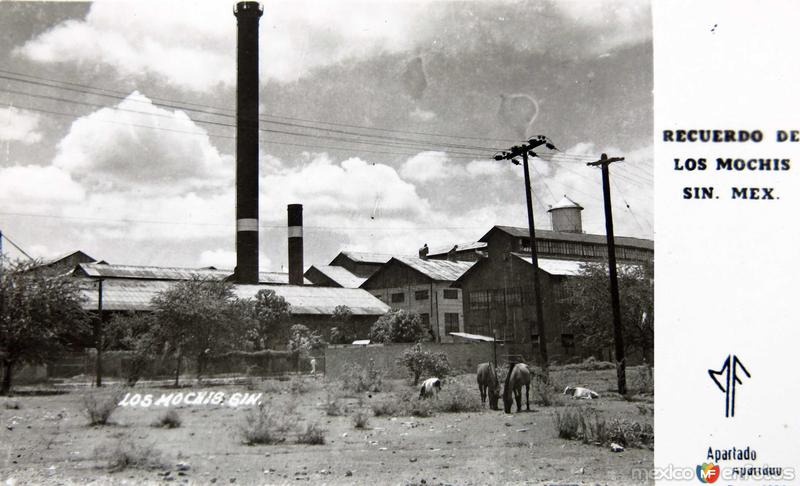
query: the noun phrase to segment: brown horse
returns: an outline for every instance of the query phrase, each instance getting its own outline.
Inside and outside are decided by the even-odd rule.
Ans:
[[[498,410],[498,403],[500,395],[500,387],[493,363],[480,363],[477,368],[477,381],[481,398],[482,404],[485,404],[488,391],[489,407],[493,410]]]
[[[502,396],[504,404],[504,409],[505,413],[511,413],[511,408],[514,400],[512,400],[512,390],[517,404],[517,412],[521,412],[521,389],[523,385],[525,386],[526,398],[526,410],[530,411],[529,398],[529,389],[531,381],[531,373],[526,364],[523,363],[509,364],[509,371],[506,378]]]

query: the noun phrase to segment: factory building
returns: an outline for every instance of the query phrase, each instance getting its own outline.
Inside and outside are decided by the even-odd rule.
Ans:
[[[454,342],[450,332],[464,332],[464,326],[461,290],[451,285],[475,263],[444,260],[431,260],[419,258],[398,256],[391,258],[360,286],[393,308],[417,312],[421,317],[425,328],[430,330],[430,336],[436,342]]]

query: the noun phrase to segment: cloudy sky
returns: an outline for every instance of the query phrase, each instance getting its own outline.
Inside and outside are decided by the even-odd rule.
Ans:
[[[550,229],[548,208],[566,194],[583,206],[584,231],[604,233],[600,171],[584,165],[604,152],[627,160],[611,167],[616,234],[652,238],[652,32],[649,2],[621,0],[531,1],[267,1],[260,25],[260,183],[261,265],[274,271],[286,266],[286,204],[304,204],[305,264],[326,264],[342,249],[414,255],[423,242],[435,247],[476,240],[496,224],[526,226],[522,167],[491,160],[496,151],[541,133],[550,137],[562,152],[543,151],[532,167],[536,227]],[[79,249],[108,262],[147,265],[234,267],[235,25],[231,2],[106,1],[93,3],[0,2],[0,231],[33,256],[45,258]],[[4,251],[14,258],[20,254],[4,240]]]

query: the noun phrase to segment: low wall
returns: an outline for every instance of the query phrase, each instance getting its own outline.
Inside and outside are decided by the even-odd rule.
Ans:
[[[370,360],[374,361],[376,368],[384,371],[389,378],[405,378],[410,376],[408,370],[397,362],[405,350],[411,348],[414,344],[382,344],[362,346],[329,346],[325,351],[326,378],[335,379],[341,378],[348,363],[354,363],[366,368]],[[445,354],[451,367],[456,371],[464,373],[469,372],[475,372],[478,363],[493,361],[494,355],[493,343],[488,342],[480,343],[422,343],[422,350],[430,352],[441,352]],[[498,362],[501,358],[499,347],[498,349]]]

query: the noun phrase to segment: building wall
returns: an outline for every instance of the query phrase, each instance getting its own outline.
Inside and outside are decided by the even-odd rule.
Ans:
[[[547,238],[537,238],[537,255],[541,258],[543,257],[589,261],[596,261],[606,259],[608,254],[607,245],[603,243],[579,242]],[[528,237],[513,236],[503,231],[493,231],[487,242],[487,250],[490,258],[499,258],[510,252],[530,253],[530,241]],[[653,250],[618,244],[615,246],[617,259],[621,261],[642,261],[653,260]]]
[[[435,341],[440,342],[453,342],[452,336],[447,335],[447,331],[464,332],[463,309],[460,289],[452,288],[450,282],[437,282],[404,265],[395,263],[385,267],[383,271],[371,279],[362,287],[391,307],[419,313],[427,323]],[[453,320],[451,328],[447,329],[448,318]],[[445,298],[445,294],[454,295],[456,298]],[[401,294],[402,301],[395,298]],[[421,294],[425,294],[427,298],[421,298]],[[457,329],[455,322],[457,318]]]
[[[372,360],[376,368],[384,371],[387,378],[407,378],[411,376],[408,370],[397,362],[405,350],[411,348],[413,344],[389,344],[385,345],[353,346],[329,346],[325,351],[326,378],[333,379],[341,379],[349,363],[354,363],[366,368]],[[494,348],[492,343],[449,343],[445,344],[427,343],[422,343],[422,350],[432,352],[443,352],[447,357],[451,368],[462,373],[475,373],[478,364],[492,361],[494,357]]]
[[[533,280],[533,267],[520,259],[508,255],[504,258],[490,258],[484,261],[462,281],[465,332],[491,336],[496,330],[498,339],[503,342],[523,344],[531,342],[531,333],[538,339],[538,327],[536,322],[535,299]],[[539,274],[548,353],[550,359],[567,360],[581,354],[575,345],[569,347],[571,333],[566,328],[566,309],[558,301],[564,278],[552,276],[541,270]]]

